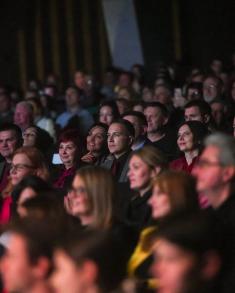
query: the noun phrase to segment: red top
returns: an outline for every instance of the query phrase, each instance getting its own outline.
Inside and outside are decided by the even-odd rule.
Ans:
[[[2,202],[2,206],[0,212],[0,225],[7,224],[9,222],[11,215],[11,211],[12,197],[10,196],[8,196],[4,198]]]
[[[174,170],[183,171],[187,173],[191,174],[193,168],[198,160],[199,156],[197,156],[193,159],[191,164],[189,166],[185,158],[185,156],[184,156],[180,158],[172,161],[170,164],[170,168]]]

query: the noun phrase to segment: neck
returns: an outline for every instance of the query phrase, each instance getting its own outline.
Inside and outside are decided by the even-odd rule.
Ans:
[[[165,136],[165,133],[162,133],[162,131],[158,131],[156,132],[151,132],[147,134],[148,139],[152,142],[155,142],[159,140]]]
[[[141,197],[144,196],[145,193],[150,190],[151,186],[148,185],[148,186],[140,190],[139,193]]]
[[[212,207],[215,209],[219,208],[229,197],[230,195],[230,185],[231,184],[227,183],[220,186],[216,186],[213,190],[208,191],[204,193],[207,197]]]
[[[190,165],[195,157],[197,157],[199,153],[198,149],[196,149],[194,150],[185,152],[184,155],[185,153],[185,158],[187,162],[188,165]]]
[[[80,106],[77,105],[73,106],[67,107],[68,111],[72,113],[74,113],[78,111],[79,109],[79,107]]]
[[[43,280],[36,282],[32,287],[25,291],[25,293],[53,293],[52,288],[50,288],[46,281],[41,281]]]
[[[127,153],[127,149],[126,151],[122,152],[123,153],[113,154],[116,159],[120,158],[120,157],[126,153]]]
[[[79,218],[81,222],[82,226],[91,226],[94,221],[93,217],[90,215],[79,215]]]
[[[64,163],[65,169],[67,170],[73,167],[75,164],[70,162],[71,163]]]

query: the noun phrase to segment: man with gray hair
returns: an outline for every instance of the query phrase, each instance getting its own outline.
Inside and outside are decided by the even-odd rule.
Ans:
[[[28,127],[33,124],[34,120],[34,115],[32,106],[27,102],[26,101],[22,101],[18,103],[17,104],[15,109],[14,118],[14,123],[21,128],[22,132],[23,131]]]
[[[197,189],[198,193],[208,198],[208,200],[212,208],[212,212],[219,221],[220,229],[226,232],[223,241],[223,249],[225,256],[224,268],[221,276],[222,280],[222,290],[219,292],[234,292],[235,288],[235,137],[220,133],[216,133],[207,137],[205,141],[205,147],[193,172],[193,174],[196,178],[197,182]]]

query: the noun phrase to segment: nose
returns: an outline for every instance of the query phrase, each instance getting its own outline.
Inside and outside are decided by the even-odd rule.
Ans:
[[[108,137],[108,142],[112,142],[113,140],[113,134],[110,134]]]

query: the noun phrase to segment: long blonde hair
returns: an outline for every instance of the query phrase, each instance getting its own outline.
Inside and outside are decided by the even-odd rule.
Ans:
[[[108,170],[97,166],[91,167],[85,167],[78,170],[75,176],[79,176],[84,182],[90,206],[91,206],[94,222],[91,226],[93,226],[93,228],[106,229],[110,227],[112,223],[114,211],[115,187],[115,183],[111,174]]]

